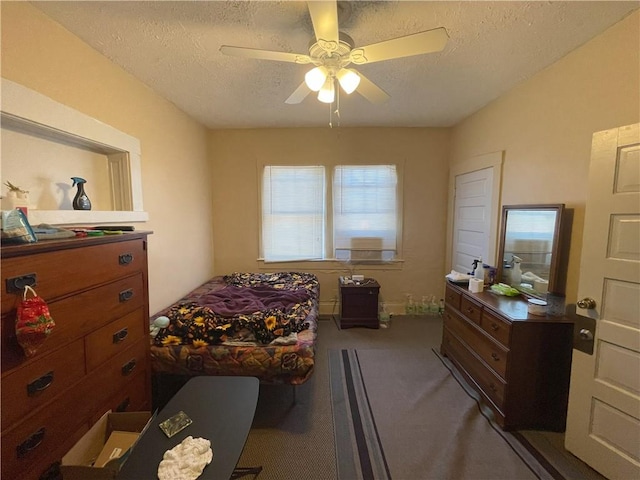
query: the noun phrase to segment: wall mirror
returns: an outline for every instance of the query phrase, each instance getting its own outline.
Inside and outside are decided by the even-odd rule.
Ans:
[[[548,292],[556,294],[563,294],[566,275],[566,266],[564,262],[564,253],[565,235],[563,231],[567,226],[564,218],[567,212],[563,204],[542,204],[540,205],[521,205],[503,206],[502,214],[498,269],[497,275],[500,282],[508,284],[529,295],[544,298]]]

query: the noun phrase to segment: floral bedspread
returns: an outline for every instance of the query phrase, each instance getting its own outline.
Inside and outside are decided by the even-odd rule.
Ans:
[[[175,304],[154,316],[166,315],[170,320],[170,325],[160,331],[153,341],[151,349],[152,366],[154,373],[164,373],[184,375],[240,375],[255,376],[265,383],[277,383],[300,384],[307,380],[313,371],[318,314],[319,282],[313,274],[293,272],[265,273],[238,273],[214,278],[197,288]],[[287,300],[282,307],[258,311],[252,314],[242,313],[230,315],[228,311],[223,315],[215,311],[214,297],[227,287],[267,290],[271,288],[285,292]]]

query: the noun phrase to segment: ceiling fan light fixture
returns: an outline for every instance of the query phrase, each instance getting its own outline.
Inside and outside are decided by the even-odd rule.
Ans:
[[[328,73],[326,68],[323,66],[319,66],[312,69],[305,74],[305,83],[311,90],[316,92],[320,91],[323,86],[326,82]]]
[[[340,84],[345,93],[350,94],[355,91],[360,83],[360,77],[357,72],[350,69],[342,68],[337,74],[337,78]]]
[[[334,82],[332,77],[328,76],[324,84],[318,93],[318,100],[321,102],[330,104],[334,102],[335,98],[335,89]]]

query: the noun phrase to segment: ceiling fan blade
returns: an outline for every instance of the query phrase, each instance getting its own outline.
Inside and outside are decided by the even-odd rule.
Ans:
[[[311,62],[310,56],[303,54],[297,54],[284,52],[272,51],[249,48],[224,45],[220,47],[220,52],[226,55],[248,58],[287,62],[301,64],[307,64]]]
[[[285,103],[290,104],[298,104],[302,102],[307,96],[311,90],[307,86],[305,82],[302,82],[298,88],[285,100]]]
[[[335,44],[335,48],[329,48],[334,51],[338,46],[339,34],[338,29],[337,2],[334,0],[332,1],[309,1],[307,2],[315,34],[317,41],[331,42]]]
[[[351,51],[351,61],[355,64],[371,63],[386,60],[441,51],[447,43],[449,37],[445,28],[438,28],[369,45],[367,46],[355,48]]]
[[[360,94],[365,98],[372,103],[376,104],[380,104],[386,102],[390,97],[387,93],[363,75],[359,71],[358,74],[360,77],[360,82],[356,90]]]

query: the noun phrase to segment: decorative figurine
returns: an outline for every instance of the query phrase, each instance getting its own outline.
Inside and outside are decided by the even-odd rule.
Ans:
[[[155,319],[150,327],[150,334],[154,339],[162,328],[166,328],[170,323],[170,319],[165,316],[160,316]]]
[[[73,182],[72,186],[77,186],[77,192],[74,198],[72,203],[74,210],[91,210],[91,202],[89,198],[86,194],[84,190],[84,183],[86,183],[85,179],[78,177],[71,177]]]

